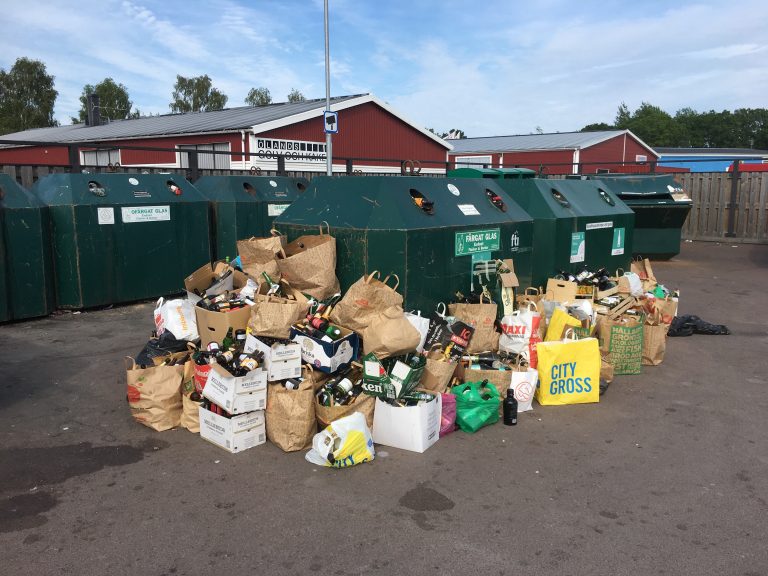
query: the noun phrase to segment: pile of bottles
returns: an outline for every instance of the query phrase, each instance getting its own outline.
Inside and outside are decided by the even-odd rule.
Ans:
[[[524,356],[516,353],[500,351],[498,352],[486,352],[475,355],[468,355],[462,356],[462,362],[468,369],[481,370],[510,370],[527,367],[528,363]]]
[[[304,321],[298,323],[294,326],[304,333],[316,339],[327,342],[332,342],[341,338],[343,334],[340,328],[330,323],[329,317],[335,305],[341,300],[341,293],[337,293],[327,299],[319,301],[314,299],[310,300],[310,304],[307,316]]]
[[[232,414],[228,412],[221,407],[204,397],[200,397],[198,401],[200,401],[201,408],[202,408],[211,412],[217,414],[226,418],[231,418]],[[189,399],[193,399],[191,395]]]
[[[575,282],[580,286],[593,286],[597,287],[599,291],[603,291],[611,289],[618,286],[611,278],[606,268],[603,267],[596,271],[590,271],[586,266],[584,269],[577,274],[575,274],[561,270],[554,278]]]
[[[362,379],[357,368],[351,368],[341,374],[335,376],[329,380],[317,391],[316,395],[318,404],[325,407],[342,406],[354,403],[362,391]]]
[[[220,344],[216,342],[209,343],[206,350],[196,350],[192,355],[193,361],[199,366],[218,364],[233,376],[238,377],[245,376],[249,372],[260,367],[263,361],[264,356],[262,352],[256,351],[249,353],[244,352],[246,336],[246,330],[234,330],[230,327],[225,337]]]
[[[217,312],[228,312],[240,309],[255,303],[251,298],[255,293],[257,286],[251,279],[245,287],[239,291],[232,290],[234,269],[229,267],[221,273],[215,276],[212,281],[210,286],[203,291],[195,289],[194,293],[201,298],[196,305],[206,310]]]

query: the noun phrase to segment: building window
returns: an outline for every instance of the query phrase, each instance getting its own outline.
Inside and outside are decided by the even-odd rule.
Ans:
[[[492,161],[492,157],[488,155],[484,156],[458,156],[454,158],[456,168],[474,168],[486,166],[491,168]]]
[[[81,152],[82,156],[81,163],[84,166],[99,167],[107,167],[110,165],[121,164],[120,149],[112,149],[90,150]]]
[[[180,151],[185,151],[196,150],[198,153],[198,168],[203,169],[223,169],[228,170],[231,166],[230,162],[231,156],[227,154],[217,154],[205,153],[210,151],[219,152],[230,152],[230,143],[213,143],[211,144],[181,145],[177,146]],[[189,168],[189,163],[188,154],[180,153],[180,168]]]

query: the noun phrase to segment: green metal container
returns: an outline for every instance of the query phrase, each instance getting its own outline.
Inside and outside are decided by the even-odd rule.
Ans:
[[[48,209],[39,199],[19,185],[6,174],[0,174],[0,321],[16,320],[48,315],[55,309],[53,277],[50,244],[50,226]]]
[[[524,168],[500,168],[496,170],[498,171],[501,179],[516,179],[533,178],[537,176],[537,174],[535,170],[528,169]]]
[[[480,180],[408,177],[318,177],[313,179],[308,190],[275,221],[275,227],[292,239],[303,234],[317,234],[320,223],[328,222],[337,247],[337,275],[344,291],[364,274],[378,269],[383,276],[394,272],[400,279],[398,291],[404,296],[406,309],[419,309],[428,315],[440,301],[449,301],[456,291],[479,291],[482,283],[495,287],[495,276],[486,272],[494,267],[487,263],[497,259],[512,258],[521,285],[529,285],[531,274],[532,220],[513,200],[506,201],[505,212],[493,205],[487,192],[504,194],[494,182]],[[431,213],[423,209],[433,202]]]
[[[599,177],[605,184],[635,212],[635,232],[632,250],[634,254],[661,259],[667,259],[679,254],[680,250],[682,228],[691,209],[692,203],[672,175],[612,175]]]
[[[49,207],[52,229],[56,300],[59,307],[78,309],[146,299],[181,292],[185,276],[211,260],[208,215],[208,200],[179,174],[54,174],[39,180],[32,189]]]
[[[212,234],[214,255],[217,260],[222,260],[228,256],[232,258],[237,256],[236,241],[254,236],[261,237],[268,236],[274,219],[282,213],[309,185],[309,181],[303,178],[296,178],[272,176],[204,176],[196,181],[195,187],[211,201],[213,219]]]
[[[448,172],[446,177],[453,178],[484,178],[501,180],[506,179],[514,179],[533,178],[537,176],[534,170],[523,168],[458,168]]]

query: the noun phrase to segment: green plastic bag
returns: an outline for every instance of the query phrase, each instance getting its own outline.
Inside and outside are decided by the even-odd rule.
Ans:
[[[483,380],[483,382],[467,382],[452,389],[451,393],[456,396],[456,422],[461,430],[472,434],[484,426],[496,423],[499,419],[499,410],[501,401],[499,393],[493,384]]]

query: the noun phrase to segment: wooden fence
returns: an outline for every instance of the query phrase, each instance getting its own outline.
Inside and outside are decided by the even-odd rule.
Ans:
[[[684,238],[694,240],[724,240],[747,243],[768,243],[768,172],[740,172],[737,187],[737,195],[735,204],[731,205],[732,179],[731,173],[717,173],[690,173],[678,174],[676,178],[693,201],[693,205],[682,231]],[[735,222],[732,236],[728,236],[728,221],[731,209],[735,211]]]
[[[723,172],[710,173],[682,173],[675,176],[694,203],[681,233],[685,239],[715,241],[723,240],[747,243],[768,243],[768,172],[740,172],[735,207],[731,207],[732,174]],[[30,188],[35,181],[49,174],[68,171],[68,167],[56,166],[17,166],[7,165],[0,168],[25,187]],[[251,172],[235,170],[213,170],[199,169],[200,175],[245,175]],[[127,173],[154,172],[168,172],[168,169],[120,167],[120,171]],[[735,218],[733,236],[727,236],[729,212],[735,209]],[[285,172],[286,176],[303,176],[309,178],[322,173]],[[107,171],[107,168],[83,167],[87,171],[98,172]],[[262,175],[277,175],[275,171],[264,171]],[[187,172],[182,169],[175,169],[174,172]]]

